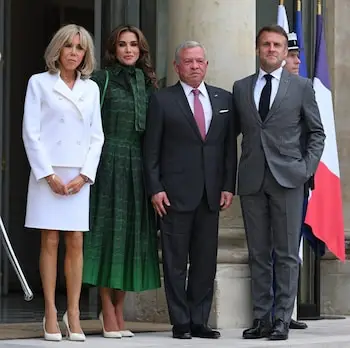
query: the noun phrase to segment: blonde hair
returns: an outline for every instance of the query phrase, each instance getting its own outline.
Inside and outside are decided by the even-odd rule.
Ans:
[[[77,69],[81,74],[81,78],[88,78],[94,70],[95,66],[94,46],[92,38],[88,31],[84,27],[73,24],[69,24],[61,28],[56,32],[46,49],[44,57],[46,64],[47,70],[51,73],[57,73],[59,70],[59,60],[61,51],[66,44],[67,43],[71,43],[75,35],[80,35],[80,44],[85,51],[85,55],[81,64]]]

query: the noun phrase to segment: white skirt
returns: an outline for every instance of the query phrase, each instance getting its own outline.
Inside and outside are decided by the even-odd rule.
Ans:
[[[89,231],[89,202],[90,184],[85,184],[77,194],[67,196],[59,195],[53,192],[45,179],[36,180],[32,171],[30,174],[28,190],[26,216],[25,223],[25,227],[32,228],[53,230],[66,231]],[[66,184],[80,174],[80,168],[53,167],[55,174]]]

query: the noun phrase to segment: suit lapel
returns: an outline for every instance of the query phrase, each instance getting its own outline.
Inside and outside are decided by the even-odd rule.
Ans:
[[[77,79],[74,86],[72,90],[67,86],[61,78],[57,74],[57,79],[55,83],[54,84],[53,90],[69,101],[76,107],[79,112],[81,117],[83,117],[82,107],[84,103],[83,96],[82,97],[84,90],[85,85],[83,81],[79,78],[77,78]]]
[[[212,117],[209,128],[207,133],[206,138],[207,139],[213,131],[213,129],[215,126],[215,122],[218,116],[220,108],[220,99],[218,94],[216,90],[209,85],[205,84],[209,97],[212,109]]]
[[[188,121],[190,125],[198,137],[202,140],[202,138],[193,114],[188,102],[187,98],[181,85],[179,81],[174,87],[176,94],[176,100],[180,107],[180,108]]]
[[[248,90],[246,94],[247,94],[248,98],[248,103],[251,108],[253,113],[257,119],[259,123],[262,123],[261,118],[257,109],[254,98],[254,91],[256,83],[258,76],[258,72],[257,74],[251,75],[251,77],[248,84]]]
[[[289,86],[290,80],[290,75],[286,69],[282,70],[281,78],[277,92],[277,93],[270,109],[266,117],[265,122],[277,111],[281,103],[287,92]]]

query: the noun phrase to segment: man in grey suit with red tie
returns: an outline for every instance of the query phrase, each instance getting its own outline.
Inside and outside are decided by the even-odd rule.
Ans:
[[[213,297],[218,241],[218,227],[219,211],[228,208],[232,201],[235,183],[236,167],[236,143],[232,110],[232,98],[230,93],[219,88],[211,86],[203,82],[208,64],[204,47],[200,43],[188,41],[178,47],[175,54],[174,67],[179,77],[179,82],[154,94],[150,101],[144,145],[144,162],[146,182],[154,207],[160,218],[160,223],[165,289],[174,338],[187,339],[194,337],[209,338],[219,338],[221,333],[210,328],[208,322]],[[187,263],[189,259],[189,268],[187,273]]]
[[[286,32],[280,26],[269,26],[261,29],[257,35],[256,48],[260,63],[259,72],[234,83],[233,91],[233,102],[239,130],[242,134],[242,152],[238,172],[238,186],[248,246],[252,286],[253,313],[254,321],[252,327],[243,332],[243,338],[252,339],[267,337],[272,340],[284,340],[288,338],[289,327],[298,286],[299,266],[299,247],[304,189],[304,185],[316,171],[323,150],[325,136],[311,81],[282,69],[282,63],[288,52],[288,38]],[[273,272],[272,250],[274,253],[276,290],[274,319],[272,318],[273,296],[272,286]]]

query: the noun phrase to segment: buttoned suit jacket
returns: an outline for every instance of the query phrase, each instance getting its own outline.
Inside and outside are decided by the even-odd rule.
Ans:
[[[233,91],[233,103],[235,111],[238,131],[243,135],[241,144],[242,150],[238,172],[238,195],[244,195],[253,194],[259,191],[263,180],[267,162],[273,176],[282,187],[289,188],[295,188],[306,183],[315,172],[323,151],[325,136],[311,80],[290,73],[283,69],[277,93],[266,119],[262,121],[254,101],[254,90],[258,73],[249,76],[234,83]]]
[[[194,211],[199,204],[205,191],[210,210],[220,210],[220,196],[222,191],[234,192],[236,169],[236,140],[234,136],[231,93],[217,87],[206,85],[212,109],[212,118],[205,141],[201,136],[196,122],[181,84],[179,83],[154,93],[151,98],[148,112],[144,150],[144,162],[147,186],[150,196],[162,191],[167,192],[172,208],[178,211]]]
[[[97,84],[91,80],[78,77],[72,90],[68,87],[60,77],[58,73],[54,74],[43,72],[32,76],[29,80],[25,99],[23,125],[23,140],[28,159],[34,176],[38,180],[54,173],[53,166],[81,168],[81,174],[86,175],[93,183],[96,173],[104,140],[100,109],[100,93]]]

